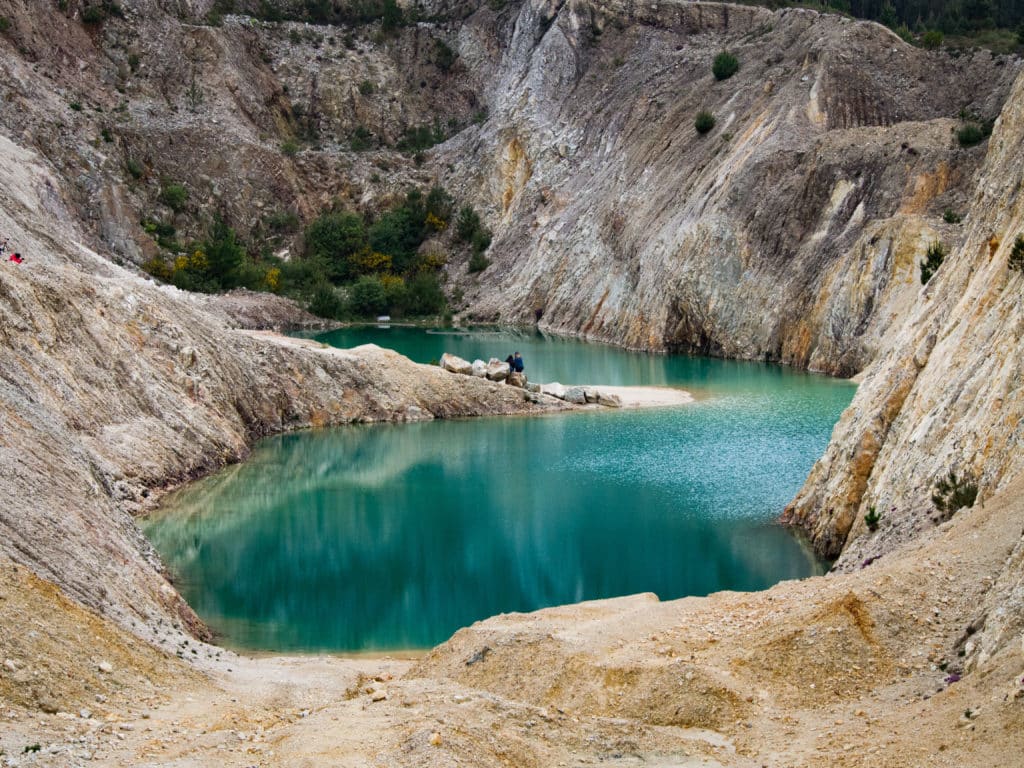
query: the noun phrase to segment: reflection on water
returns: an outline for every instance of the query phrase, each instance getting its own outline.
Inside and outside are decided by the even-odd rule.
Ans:
[[[264,649],[378,650],[432,646],[463,626],[492,614],[650,590],[665,599],[726,589],[755,589],[820,570],[792,535],[770,523],[800,484],[854,390],[849,384],[762,365],[684,358],[634,356],[611,348],[531,338],[510,339],[539,368],[571,382],[584,377],[562,375],[560,365],[594,373],[589,381],[697,386],[716,396],[682,408],[384,426],[358,426],[289,435],[263,441],[248,462],[192,486],[165,504],[167,511],[147,523],[147,534],[181,579],[181,589],[200,615],[233,645]],[[464,340],[509,354],[491,336]],[[605,375],[606,365],[616,368],[618,379]]]

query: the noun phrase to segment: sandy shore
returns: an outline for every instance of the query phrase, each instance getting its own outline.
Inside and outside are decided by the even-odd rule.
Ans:
[[[666,387],[623,386],[589,385],[604,393],[616,395],[620,398],[623,408],[641,408],[685,405],[695,402],[694,398],[688,391]]]

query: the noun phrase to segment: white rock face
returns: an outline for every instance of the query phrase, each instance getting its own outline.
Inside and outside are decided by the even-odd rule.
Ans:
[[[479,360],[474,360],[471,366],[471,371],[473,376],[481,378],[486,378],[487,374],[487,363],[478,359]]]

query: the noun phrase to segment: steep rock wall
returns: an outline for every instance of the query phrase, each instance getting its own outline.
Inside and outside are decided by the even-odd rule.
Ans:
[[[526,3],[499,30],[502,54],[485,86],[492,116],[479,132],[467,131],[443,147],[443,155],[458,164],[464,185],[477,186],[490,205],[497,235],[490,269],[462,281],[471,318],[535,323],[544,329],[649,349],[683,349],[727,356],[775,360],[843,375],[858,371],[879,353],[882,337],[907,314],[918,291],[917,259],[931,238],[958,240],[959,233],[940,219],[944,208],[961,209],[982,152],[960,150],[952,135],[961,106],[995,117],[1020,64],[979,55],[958,59],[909,47],[880,26],[803,11],[686,3]],[[485,66],[491,29],[471,21],[460,35],[461,55]],[[742,64],[734,77],[718,83],[710,73],[713,56],[728,48]],[[692,124],[701,108],[715,113],[716,127],[703,137]]]
[[[808,530],[819,552],[833,557],[842,552],[840,566],[852,567],[862,560],[891,550],[896,544],[933,525],[934,509],[930,498],[935,481],[951,470],[978,480],[980,504],[1023,470],[1024,354],[1024,273],[1008,269],[1008,259],[1016,237],[1024,235],[1024,76],[1018,80],[995,127],[966,220],[963,246],[951,252],[927,286],[917,289],[914,308],[906,323],[888,338],[888,350],[867,372],[854,400],[837,425],[827,452],[813,469],[802,491],[786,511],[785,519]],[[883,514],[879,532],[872,536],[862,519],[870,505]]]

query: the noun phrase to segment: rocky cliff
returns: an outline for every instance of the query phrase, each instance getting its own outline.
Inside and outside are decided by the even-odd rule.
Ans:
[[[959,109],[995,117],[1021,64],[982,53],[958,58],[910,47],[880,26],[798,10],[780,11],[710,4],[528,3],[511,12],[514,19],[501,28],[502,52],[486,90],[492,116],[480,131],[461,134],[441,151],[461,169],[461,177],[481,188],[499,225],[492,266],[467,288],[470,317],[539,323],[541,328],[648,349],[673,349],[778,361],[849,376],[864,367],[918,300],[918,257],[932,238],[959,243],[963,233],[940,218],[944,210],[964,211],[983,150],[961,150],[953,136]],[[485,29],[471,23],[460,35],[462,55],[484,60]],[[712,58],[725,49],[737,55],[740,72],[719,83],[711,73]],[[710,133],[698,135],[693,122],[700,109],[717,119]]]
[[[877,555],[933,525],[935,510],[930,499],[934,484],[951,470],[978,483],[980,504],[1002,488],[1024,468],[1021,425],[1024,401],[1021,388],[1024,359],[1020,342],[1024,331],[1024,274],[1007,266],[1016,238],[1024,233],[1024,197],[1020,194],[1024,170],[1024,78],[1020,78],[998,120],[968,210],[963,245],[952,252],[926,287],[918,288],[915,305],[904,324],[889,335],[887,352],[867,370],[853,403],[840,420],[825,456],[817,463],[800,494],[786,511],[786,519],[809,530],[819,551],[833,557],[843,553],[840,564],[849,567],[870,556]],[[862,518],[871,505],[882,514],[881,528],[875,536],[868,531]]]

